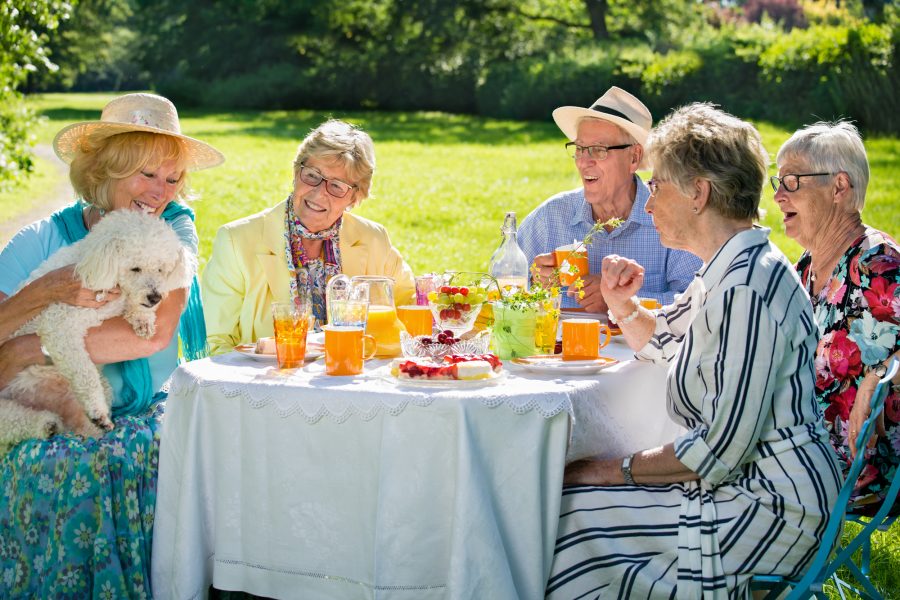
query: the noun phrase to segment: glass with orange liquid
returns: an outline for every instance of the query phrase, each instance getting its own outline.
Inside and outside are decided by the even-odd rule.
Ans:
[[[560,285],[565,287],[573,285],[578,279],[585,275],[589,274],[589,268],[587,252],[583,245],[577,244],[565,245],[555,249],[554,254],[556,265],[560,268],[559,277]]]
[[[398,317],[397,312],[394,306],[380,305],[369,305],[366,327],[366,333],[374,337],[377,345],[375,356],[379,358],[385,358],[399,356],[401,352],[400,339],[399,333],[403,326]]]
[[[275,302],[271,305],[273,317],[276,347],[277,362],[280,369],[296,368],[302,366],[305,358],[307,335],[309,326],[310,306],[306,298],[300,297],[298,302]]]
[[[432,318],[432,314],[429,306],[411,305],[406,305],[397,307],[397,314],[399,319],[410,336],[416,336],[431,335],[433,322]]]

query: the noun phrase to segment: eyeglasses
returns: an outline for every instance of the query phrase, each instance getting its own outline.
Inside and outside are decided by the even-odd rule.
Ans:
[[[606,159],[608,151],[625,149],[634,145],[628,144],[609,146],[596,145],[590,146],[583,146],[579,145],[574,142],[570,142],[565,144],[566,149],[569,156],[576,159],[582,157],[586,151],[588,156],[596,160],[601,161]]]
[[[800,178],[803,177],[826,176],[834,175],[834,173],[823,172],[821,173],[794,174],[787,174],[780,178],[778,176],[774,175],[769,178],[771,186],[776,193],[780,185],[784,187],[785,191],[793,193],[798,190],[800,186]]]
[[[660,182],[657,180],[652,178],[647,182],[647,186],[650,192],[650,198],[655,198],[658,193],[659,189]]]
[[[358,189],[358,186],[347,183],[338,179],[326,178],[319,171],[301,164],[299,178],[303,183],[312,187],[316,187],[324,181],[326,184],[325,189],[328,194],[336,198],[343,198],[352,190]]]

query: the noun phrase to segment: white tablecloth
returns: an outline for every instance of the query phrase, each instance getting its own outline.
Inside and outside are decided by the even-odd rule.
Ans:
[[[325,377],[318,362],[286,378],[269,366],[236,354],[182,365],[173,377],[162,438],[152,568],[155,598],[204,598],[210,586],[279,598],[541,598],[552,559],[564,461],[594,454],[618,455],[671,440],[678,431],[665,415],[661,371],[649,365],[623,364],[598,375],[560,379],[508,368],[508,377],[493,386],[455,388],[400,387],[384,373],[384,363],[361,378]],[[605,353],[628,358],[627,349],[613,345]]]

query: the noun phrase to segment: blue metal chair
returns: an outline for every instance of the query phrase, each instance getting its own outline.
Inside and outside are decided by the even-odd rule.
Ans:
[[[860,596],[872,600],[882,600],[882,596],[869,580],[870,536],[874,530],[887,528],[895,519],[887,516],[900,490],[900,476],[893,479],[879,511],[872,518],[848,515],[848,503],[855,484],[865,464],[865,448],[875,430],[876,421],[883,408],[890,386],[890,381],[897,372],[900,360],[893,358],[887,372],[880,381],[872,397],[870,415],[863,425],[857,439],[857,452],[831,514],[820,546],[808,570],[802,579],[795,581],[772,575],[757,575],[752,579],[751,590],[767,590],[766,600],[778,598],[787,588],[791,589],[786,600],[799,600],[813,596],[823,599],[827,598],[823,591],[823,583],[829,579],[833,580],[842,599],[846,590],[851,590]],[[861,524],[862,528],[846,545],[842,545],[841,534],[845,518]],[[857,588],[835,576],[839,567],[845,567],[861,587]],[[862,568],[851,559],[860,548],[863,552]]]

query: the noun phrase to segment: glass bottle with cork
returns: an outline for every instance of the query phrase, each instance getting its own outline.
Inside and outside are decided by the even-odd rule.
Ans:
[[[528,280],[528,259],[517,243],[517,224],[515,212],[507,212],[501,230],[503,238],[501,243],[490,259],[489,272],[497,281],[503,294],[513,293],[517,290],[526,288]]]

